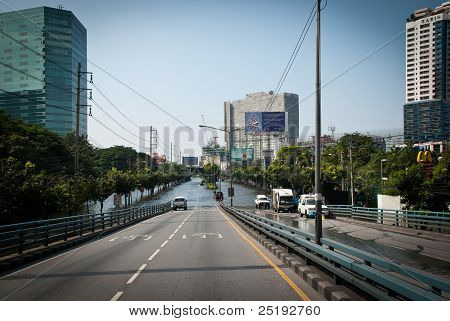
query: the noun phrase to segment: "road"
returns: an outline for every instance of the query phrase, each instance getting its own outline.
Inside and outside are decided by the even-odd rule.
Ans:
[[[198,199],[191,202],[189,210],[170,212],[143,222],[43,261],[0,279],[0,299],[5,300],[282,300],[317,300],[322,299],[290,269],[286,267],[268,251],[246,235],[233,221],[215,206],[198,205],[214,201]],[[194,194],[202,194],[202,188],[194,180],[179,187]]]

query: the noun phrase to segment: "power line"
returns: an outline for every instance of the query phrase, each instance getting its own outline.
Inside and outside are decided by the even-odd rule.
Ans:
[[[267,111],[271,109],[276,97],[281,89],[291,69],[293,64],[304,41],[316,14],[315,11],[317,1],[314,5],[304,26],[300,36],[293,51],[292,52],[289,60],[281,76],[274,91],[274,94],[269,101],[265,111]]]
[[[88,139],[91,140],[95,145],[96,143],[96,146],[103,149],[104,148],[106,147],[103,146],[95,139],[90,135],[89,134]]]
[[[333,78],[323,85],[322,84],[321,89],[323,89],[349,72],[353,69],[361,64],[366,61],[380,51],[385,48],[396,40],[406,32],[407,31],[402,31],[396,35],[385,43],[354,64]],[[303,102],[313,96],[316,92],[314,90],[314,92],[307,96],[303,99],[299,103]]]
[[[120,108],[115,105],[112,101],[99,87],[99,86],[92,82],[92,85],[108,103],[118,112],[127,120],[133,125],[137,127],[139,129],[141,129],[146,132],[150,132],[147,130],[146,130],[140,126],[132,120],[125,114],[122,112]],[[159,140],[157,140],[157,146],[162,149],[164,149],[160,146],[159,141]],[[162,142],[164,143],[163,144],[166,148],[167,150],[168,146],[167,143]]]
[[[77,76],[77,73],[65,67],[51,59],[47,57],[43,54],[28,46],[21,41],[10,34],[6,33],[4,29],[0,28],[0,33],[4,35],[6,37],[20,45],[28,50],[32,52],[36,55],[41,57],[47,61],[51,63],[65,71]],[[87,80],[86,78],[83,79]]]
[[[94,116],[91,116],[94,120],[106,129],[123,140],[139,148],[140,146],[128,140],[115,132],[107,126],[105,125],[99,120]]]
[[[139,139],[140,140],[151,143],[150,141],[140,137],[129,130],[121,124],[113,117],[107,112],[103,109],[99,103],[92,99],[91,100],[94,104],[96,106],[106,115],[119,126],[126,131],[131,135]]]
[[[63,107],[54,105],[41,101],[25,96],[18,94],[17,93],[8,91],[0,88],[0,90],[6,93],[17,97],[22,98],[41,104],[45,104],[46,108],[49,107],[64,110],[70,112],[75,113],[77,112],[70,109],[67,109]],[[82,113],[80,114],[85,115],[89,116],[87,113]]]
[[[0,65],[15,71],[33,79],[34,79],[47,85],[49,85],[56,88],[61,90],[62,91],[69,93],[76,96],[76,94],[71,91],[68,91],[66,88],[60,87],[51,83],[46,82],[44,79],[41,79],[30,74],[22,70],[16,68],[10,65],[0,61]]]

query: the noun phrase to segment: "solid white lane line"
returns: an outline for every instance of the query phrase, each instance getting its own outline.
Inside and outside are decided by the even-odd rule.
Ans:
[[[178,228],[179,229],[183,226],[181,225],[179,225]]]
[[[159,247],[161,248],[165,246],[168,242],[168,240],[167,240]]]
[[[120,298],[123,293],[124,292],[117,292],[114,296],[110,301],[116,301]]]
[[[160,249],[158,249],[149,257],[148,261],[151,261],[160,251]]]
[[[168,239],[169,239],[169,240],[173,238],[174,234],[171,234]]]
[[[176,233],[180,230],[179,229],[178,227],[173,233],[175,234]]]
[[[143,270],[144,270],[147,265],[148,264],[143,264],[135,274],[128,280],[126,284],[131,284],[139,275],[142,271]]]

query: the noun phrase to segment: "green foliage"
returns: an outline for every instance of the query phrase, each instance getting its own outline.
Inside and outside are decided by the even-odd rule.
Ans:
[[[132,147],[116,146],[105,149],[96,149],[83,137],[79,137],[80,172],[78,176],[73,176],[74,164],[74,147],[75,137],[73,133],[63,138],[41,127],[14,120],[0,111],[0,224],[5,224],[60,216],[81,214],[84,210],[84,204],[88,201],[100,202],[101,211],[103,208],[103,202],[113,193],[126,195],[126,204],[128,204],[131,192],[137,188],[152,190],[158,186],[185,179],[188,175],[184,167],[176,164],[163,164],[160,169],[154,167],[152,171],[144,166],[145,154],[138,154]]]
[[[216,182],[218,181],[220,174],[220,167],[216,164],[209,163],[204,166],[203,167],[203,176],[206,181],[211,183]]]

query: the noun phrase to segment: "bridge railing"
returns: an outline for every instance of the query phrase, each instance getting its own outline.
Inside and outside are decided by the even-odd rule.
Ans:
[[[424,272],[409,266],[399,264],[373,254],[327,238],[321,238],[321,245],[315,243],[313,234],[302,231],[300,229],[285,225],[267,218],[230,207],[222,203],[222,208],[243,222],[288,248],[289,252],[299,254],[307,262],[311,262],[333,275],[336,280],[343,280],[348,284],[379,300],[446,300],[442,294],[446,293],[447,297],[450,293],[450,281],[444,278]]]
[[[23,223],[0,226],[0,258],[10,255],[17,254],[21,254],[32,249],[39,249],[60,242],[64,242],[75,239],[87,234],[103,231],[127,224],[131,224],[157,215],[171,210],[171,202],[167,203],[141,207],[133,207],[121,210],[102,213],[103,214],[90,214],[27,222]]]
[[[401,210],[374,208],[357,207],[349,205],[327,205],[331,213],[337,216],[339,216],[373,223],[384,224],[394,226],[412,228],[420,230],[424,230],[448,233],[450,232],[450,213],[446,212],[433,212],[423,211]]]

